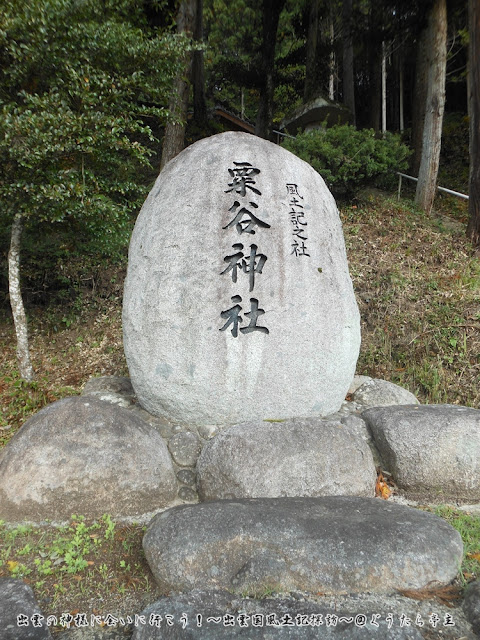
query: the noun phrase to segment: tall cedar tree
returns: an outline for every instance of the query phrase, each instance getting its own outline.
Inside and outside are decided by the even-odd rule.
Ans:
[[[200,126],[205,126],[207,119],[207,111],[205,91],[205,80],[204,57],[204,53],[202,48],[196,48],[193,53],[192,70],[192,76],[194,100],[194,120]],[[197,5],[194,32],[194,40],[197,45],[201,45],[203,40],[203,0],[197,0]]]
[[[445,99],[447,24],[446,0],[435,0],[428,18],[427,32],[427,53],[429,57],[429,66],[427,80],[427,94],[422,145],[422,153],[415,199],[416,203],[427,212],[431,211],[435,195],[440,155],[442,127]]]
[[[352,124],[355,124],[355,104],[354,81],[354,56],[352,32],[353,27],[352,4],[352,0],[343,0],[343,90],[343,102],[349,108],[352,115]]]
[[[160,171],[166,163],[183,150],[185,142],[185,133],[191,82],[193,54],[188,50],[182,60],[182,68],[176,77],[170,102],[169,109],[175,116],[175,120],[168,123],[166,127],[163,141]],[[181,0],[177,15],[177,32],[192,38],[196,29],[199,0]]]
[[[470,167],[469,190],[469,222],[467,228],[467,233],[475,246],[480,247],[480,8],[478,0],[469,0],[469,46],[470,98]]]
[[[275,49],[278,24],[280,15],[286,0],[263,0],[262,7],[262,30],[263,36],[262,59],[261,63],[262,71],[262,84],[260,90],[260,101],[255,128],[255,135],[271,140],[272,134],[274,83]]]
[[[305,103],[317,96],[316,95],[318,90],[317,66],[317,53],[319,37],[319,20],[320,0],[311,0],[310,4],[306,47],[305,66],[305,78],[303,99]]]

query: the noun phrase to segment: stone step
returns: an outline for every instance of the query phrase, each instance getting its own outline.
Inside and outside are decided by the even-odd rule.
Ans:
[[[188,593],[162,598],[145,609],[133,634],[132,640],[213,640],[236,638],[274,640],[319,638],[341,640],[424,640],[440,637],[446,640],[474,640],[475,636],[462,611],[431,601],[417,601],[397,594],[389,596],[370,595],[305,598],[305,594],[297,593],[290,595],[271,595],[261,600],[236,596],[224,591],[195,590]]]
[[[400,589],[421,589],[431,584],[446,585],[456,577],[462,559],[463,545],[459,533],[438,516],[408,507],[376,499],[346,496],[329,496],[316,498],[264,498],[215,501],[176,507],[155,516],[145,534],[143,544],[147,560],[159,585],[167,590],[188,591],[196,588],[225,589],[238,594],[299,591],[332,594],[372,592],[387,593]]]

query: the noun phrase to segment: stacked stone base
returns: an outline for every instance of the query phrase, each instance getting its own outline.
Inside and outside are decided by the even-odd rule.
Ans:
[[[66,521],[75,512],[95,519],[107,511],[115,520],[151,520],[144,541],[145,555],[160,587],[182,595],[161,599],[143,612],[131,612],[144,617],[146,623],[126,628],[120,637],[108,629],[89,636],[75,629],[63,633],[73,640],[126,637],[141,640],[168,638],[298,638],[321,637],[352,638],[431,638],[440,630],[443,638],[473,638],[478,627],[479,589],[473,585],[465,602],[473,630],[458,607],[450,614],[445,607],[430,599],[423,603],[398,595],[444,587],[454,581],[463,556],[461,538],[449,524],[429,513],[374,497],[378,469],[391,473],[401,495],[426,503],[480,503],[480,411],[451,405],[421,406],[412,394],[388,382],[366,379],[357,380],[339,413],[327,418],[276,419],[217,427],[174,424],[148,414],[137,405],[128,379],[106,378],[89,382],[83,396],[54,403],[29,420],[0,456],[0,518],[10,522]],[[12,592],[11,582],[0,584],[0,615]],[[41,638],[19,628],[1,638]]]

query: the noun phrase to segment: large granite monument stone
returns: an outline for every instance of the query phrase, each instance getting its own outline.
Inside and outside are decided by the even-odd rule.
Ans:
[[[227,424],[254,418],[275,419],[329,414],[338,410],[353,378],[360,344],[359,314],[349,274],[341,224],[335,202],[322,178],[306,163],[281,147],[249,134],[229,132],[198,141],[169,162],[159,176],[140,213],[131,240],[123,310],[124,346],[132,383],[141,405],[149,412],[181,422],[197,424]]]

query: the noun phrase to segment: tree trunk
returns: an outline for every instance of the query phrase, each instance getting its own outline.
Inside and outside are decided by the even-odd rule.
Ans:
[[[381,74],[382,98],[382,125],[381,129],[382,133],[385,133],[387,129],[387,82],[386,59],[386,48],[385,41],[382,41],[382,51]]]
[[[204,126],[207,120],[207,112],[205,94],[205,82],[204,59],[203,50],[195,50],[193,54],[192,69],[192,75],[194,102],[194,119],[198,126]],[[196,0],[197,3],[194,30],[194,41],[200,43],[203,41],[203,0]]]
[[[255,131],[255,135],[267,139],[272,139],[273,102],[274,88],[274,74],[275,52],[276,36],[278,27],[279,17],[286,0],[263,0],[262,23],[263,39],[262,54],[262,70],[263,82],[260,91],[260,102],[256,120]]]
[[[306,49],[306,63],[305,74],[304,97],[304,104],[315,97],[318,88],[317,67],[317,52],[319,28],[319,0],[311,0],[308,31]]]
[[[411,163],[411,170],[414,177],[418,177],[422,154],[422,144],[425,120],[425,115],[427,100],[427,91],[429,66],[428,45],[429,41],[428,34],[428,25],[421,32],[418,40],[417,47],[415,74],[415,85],[413,97],[412,112],[412,124],[411,145],[414,151]]]
[[[352,34],[352,0],[343,0],[343,15],[342,19],[343,25],[343,102],[350,110],[352,114],[352,124],[355,124],[355,105],[354,82],[354,60]]]
[[[382,99],[381,84],[381,54],[380,45],[375,39],[370,45],[369,65],[370,87],[370,108],[369,127],[375,130],[375,132],[379,132],[380,127]]]
[[[164,136],[160,169],[161,171],[166,163],[184,149],[185,135],[192,66],[192,54],[186,53],[183,69],[178,75],[175,81],[169,108],[175,120],[167,124]],[[197,0],[181,0],[177,17],[177,32],[192,37],[194,31],[197,6]]]
[[[329,31],[329,40],[331,49],[330,53],[329,64],[329,99],[333,101],[335,98],[335,62],[334,39],[335,35],[334,31],[334,27],[333,18],[330,14]]]
[[[435,195],[440,154],[442,127],[445,99],[446,53],[447,21],[446,0],[435,0],[434,4],[428,19],[428,41],[427,50],[429,57],[429,67],[427,83],[427,96],[423,137],[422,144],[422,154],[415,199],[416,204],[428,213],[432,208]]]
[[[14,323],[17,341],[17,357],[20,376],[27,381],[32,381],[34,378],[34,373],[30,359],[28,337],[27,321],[21,293],[20,280],[20,244],[23,225],[23,218],[22,214],[16,214],[12,224],[10,249],[8,255],[8,268],[9,290],[10,301]]]
[[[470,91],[469,95],[470,133],[470,165],[469,188],[469,220],[467,228],[467,234],[475,246],[480,247],[480,59],[480,8],[477,0],[469,0],[469,59]]]
[[[404,76],[403,59],[404,58],[400,57],[399,62],[399,95],[398,93],[399,99],[399,128],[400,132],[403,132],[405,127],[404,124]]]

